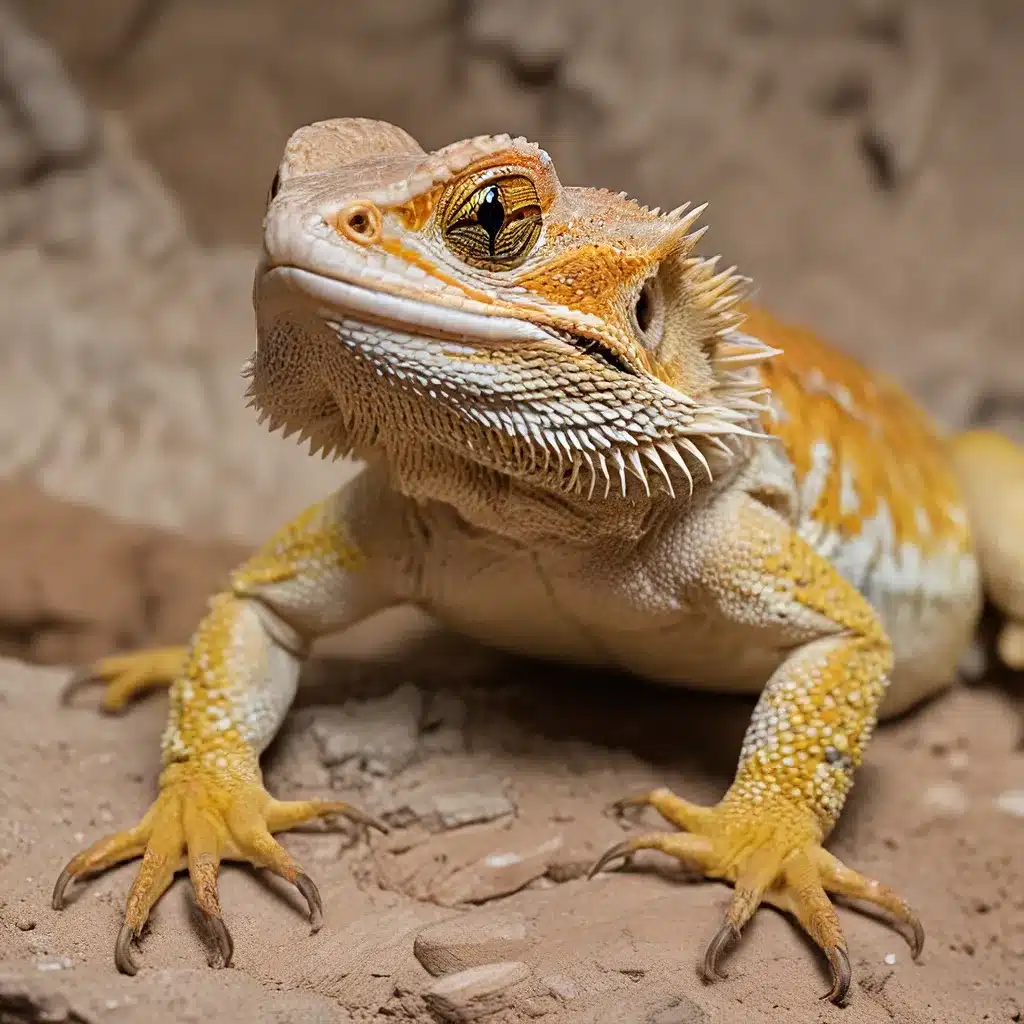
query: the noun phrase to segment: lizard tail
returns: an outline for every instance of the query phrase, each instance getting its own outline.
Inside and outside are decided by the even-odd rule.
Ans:
[[[951,441],[951,453],[956,473],[963,489],[985,589],[990,600],[1005,617],[998,642],[999,655],[1006,665],[1015,669],[1024,669],[1024,447],[993,431],[977,429],[956,435]]]

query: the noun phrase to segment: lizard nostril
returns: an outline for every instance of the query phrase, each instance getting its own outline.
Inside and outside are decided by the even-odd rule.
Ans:
[[[380,211],[375,205],[363,202],[357,202],[346,207],[338,213],[334,219],[334,226],[345,237],[351,241],[361,245],[373,244],[380,239],[383,227]]]

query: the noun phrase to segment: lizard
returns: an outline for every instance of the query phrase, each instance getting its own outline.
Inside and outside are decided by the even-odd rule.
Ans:
[[[658,850],[734,891],[699,968],[707,980],[726,976],[720,962],[761,903],[770,903],[793,915],[829,961],[832,1002],[847,1000],[852,971],[834,894],[881,908],[919,955],[925,932],[910,904],[888,886],[847,866],[825,848],[877,723],[952,685],[988,588],[1006,615],[1003,655],[1023,666],[1024,546],[1012,529],[1024,490],[1024,454],[1010,441],[986,430],[948,436],[892,381],[752,301],[749,278],[698,252],[704,205],[663,212],[606,189],[562,186],[548,152],[521,137],[479,135],[427,153],[404,129],[382,122],[346,117],[301,126],[290,136],[269,192],[253,289],[257,348],[246,368],[249,401],[269,427],[309,442],[311,452],[362,460],[357,476],[285,525],[233,573],[186,645],[115,654],[83,669],[76,682],[103,682],[108,711],[155,685],[171,686],[158,797],[137,825],[101,839],[69,861],[53,889],[58,910],[72,881],[141,855],[113,952],[119,970],[136,972],[134,945],[155,902],[185,866],[225,966],[234,952],[216,888],[222,859],[249,861],[294,883],[307,900],[314,931],[324,915],[316,884],[273,835],[313,818],[343,814],[370,827],[386,827],[358,808],[332,800],[278,801],[264,787],[259,758],[285,719],[312,642],[397,604],[415,603],[452,628],[502,650],[613,669],[660,683],[758,695],[732,783],[717,804],[700,806],[664,788],[626,796],[616,807],[649,806],[673,828],[629,835],[598,859],[591,874],[640,850]]]

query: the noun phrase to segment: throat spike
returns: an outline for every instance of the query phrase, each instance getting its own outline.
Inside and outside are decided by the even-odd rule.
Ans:
[[[610,492],[611,479],[606,458],[602,452],[597,452],[596,457],[597,463],[605,481],[604,498],[608,499]]]
[[[695,458],[705,471],[709,482],[713,481],[713,475],[708,462],[703,453],[697,445],[687,437],[680,437],[677,443],[681,445],[689,453]]]
[[[611,454],[619,473],[621,489],[621,496],[626,498],[627,492],[626,465],[622,453],[618,448],[612,450]]]
[[[692,474],[681,453],[673,442],[662,442],[658,446],[680,469],[687,479],[689,491],[688,496],[692,497],[694,490],[694,482]]]
[[[634,448],[629,450],[629,467],[633,473],[641,482],[648,497],[651,495],[649,481],[638,450]]]
[[[673,499],[676,497],[674,487],[669,473],[663,461],[656,448],[652,447],[647,447],[643,449],[643,455],[658,471],[664,480],[670,495]]]
[[[597,468],[595,463],[595,456],[590,456],[588,461],[591,474],[590,486],[587,495],[588,501],[593,499],[593,497],[597,481]],[[596,458],[600,458],[599,454]]]
[[[580,477],[585,461],[585,457],[581,454],[573,458],[572,463],[572,472],[568,484],[569,491],[576,491],[580,489],[581,483]]]
[[[709,229],[709,225],[705,225],[686,236],[685,241],[690,249],[695,246]]]

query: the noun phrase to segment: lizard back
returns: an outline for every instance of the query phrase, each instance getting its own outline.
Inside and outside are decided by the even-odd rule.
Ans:
[[[944,438],[910,396],[895,382],[821,341],[813,332],[781,322],[760,308],[750,307],[744,330],[783,351],[758,368],[764,383],[772,392],[772,411],[763,420],[763,429],[777,438],[790,488],[789,515],[799,532],[877,607],[892,637],[899,667],[924,657],[925,671],[950,662],[950,650],[965,645],[981,603],[980,579],[964,497],[949,458]]]

